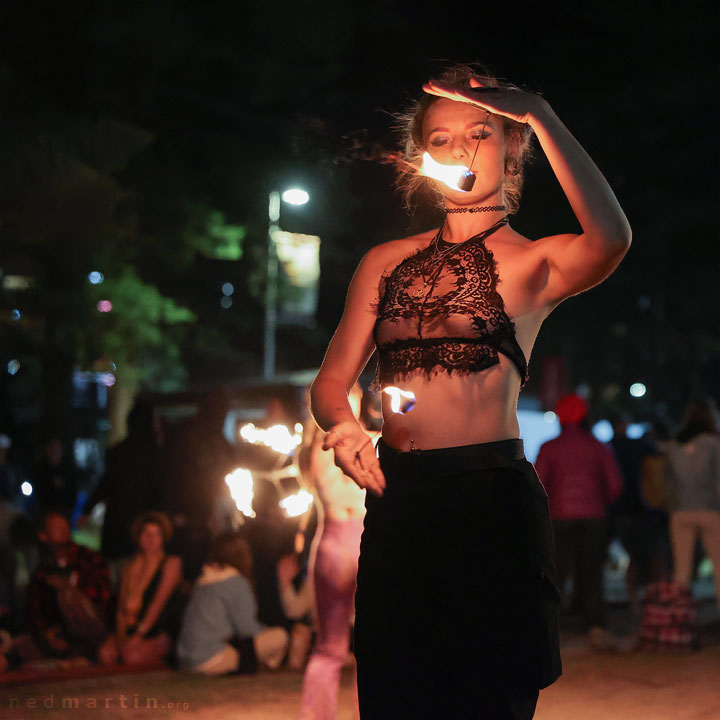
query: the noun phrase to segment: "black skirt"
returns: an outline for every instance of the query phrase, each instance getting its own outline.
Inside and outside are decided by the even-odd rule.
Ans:
[[[401,453],[380,442],[378,455],[388,485],[381,499],[368,493],[358,573],[354,646],[357,662],[361,717],[365,718],[480,718],[479,709],[489,694],[515,696],[534,692],[552,683],[561,673],[558,626],[559,593],[554,583],[554,548],[546,494],[531,464],[524,458],[522,440],[508,440],[477,445]]]

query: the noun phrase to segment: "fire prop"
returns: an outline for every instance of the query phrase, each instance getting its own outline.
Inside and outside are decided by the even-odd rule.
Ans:
[[[395,387],[391,386],[383,389],[383,391],[391,397],[391,408],[392,412],[397,413],[404,414],[410,411],[414,408],[416,401],[416,397],[412,391],[405,391]]]
[[[237,509],[244,515],[251,518],[255,517],[255,513],[252,508],[252,502],[254,494],[253,489],[253,479],[250,470],[243,468],[236,468],[233,472],[225,476],[225,481],[230,491],[231,496],[236,505]]]
[[[476,177],[475,173],[463,165],[446,165],[439,163],[432,158],[428,152],[423,153],[423,163],[419,170],[419,174],[423,175],[442,182],[449,187],[453,189],[465,192],[469,192],[473,188]]]
[[[294,427],[295,432],[291,433],[289,429],[283,425],[274,425],[266,429],[257,428],[253,423],[245,424],[240,430],[239,433],[243,440],[252,444],[261,444],[271,448],[277,452],[289,455],[302,441],[302,426],[299,422]]]
[[[284,509],[288,517],[297,517],[307,512],[313,502],[313,495],[303,489],[297,493],[286,497],[279,502],[280,507]]]

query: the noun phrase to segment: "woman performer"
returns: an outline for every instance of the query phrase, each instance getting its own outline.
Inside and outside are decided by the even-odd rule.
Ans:
[[[552,537],[545,493],[523,451],[516,413],[518,393],[527,376],[527,361],[542,322],[561,301],[601,282],[616,268],[632,241],[629,223],[604,177],[543,98],[460,66],[423,86],[426,94],[407,117],[407,160],[417,165],[423,151],[441,165],[470,167],[476,176],[473,188],[464,192],[404,171],[407,194],[429,182],[447,218],[439,229],[376,246],[365,255],[352,278],[344,313],[312,389],[313,412],[340,469],[369,491],[359,567],[354,636],[362,720],[418,718],[532,718],[539,691],[560,676]],[[558,234],[531,241],[508,226],[507,215],[517,210],[524,162],[534,132],[582,228],[582,234]],[[379,353],[378,383],[414,393],[417,402],[410,412],[396,413],[383,392],[384,424],[378,459],[369,437],[352,415],[346,395],[377,345]]]
[[[313,542],[310,561],[310,574],[313,583],[317,616],[317,636],[304,676],[303,691],[298,720],[332,720],[336,718],[341,669],[348,655],[360,542],[363,526],[365,493],[333,463],[331,457],[322,451],[323,433],[315,426],[310,430],[311,442],[300,452],[299,463],[303,478],[313,489],[321,507],[321,520]],[[354,418],[361,419],[362,389],[356,382],[348,397]],[[357,697],[354,682],[353,709],[357,717]]]

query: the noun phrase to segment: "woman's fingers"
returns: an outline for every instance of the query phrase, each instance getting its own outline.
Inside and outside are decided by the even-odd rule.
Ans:
[[[323,450],[334,450],[334,461],[337,466],[360,487],[381,496],[385,487],[385,479],[380,467],[371,437],[358,426],[339,424],[328,431],[323,440]]]
[[[328,450],[332,449],[341,444],[343,437],[337,430],[331,430],[327,432],[323,440],[322,450]]]
[[[423,90],[427,93],[459,102],[464,102],[472,104],[490,112],[497,112],[497,109],[492,105],[488,105],[485,101],[485,96],[495,95],[504,91],[501,88],[487,87],[477,80],[471,79],[470,82],[471,87],[466,90],[459,90],[448,84],[439,81],[431,80],[423,85]]]
[[[359,451],[349,448],[335,447],[335,464],[362,489],[366,489],[375,494],[381,496],[385,487],[385,480],[376,457],[374,455],[374,449],[371,444],[369,448],[371,455],[367,455]]]
[[[385,479],[379,464],[375,450],[369,437],[368,442],[355,452],[355,461],[360,466],[363,477],[368,486],[381,495],[385,488]]]

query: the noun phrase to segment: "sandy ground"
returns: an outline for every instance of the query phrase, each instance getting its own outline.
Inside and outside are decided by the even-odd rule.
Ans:
[[[301,675],[287,671],[242,677],[203,678],[172,671],[161,671],[140,675],[104,677],[9,688],[0,691],[0,716],[5,720],[28,720],[63,717],[80,720],[106,718],[167,718],[235,720],[285,720],[295,717],[301,688]],[[565,671],[561,679],[541,694],[535,720],[720,720],[720,642],[707,643],[701,651],[686,655],[660,655],[645,653],[593,653],[581,638],[572,638],[563,651]],[[352,671],[346,670],[343,674],[338,720],[350,720],[349,700]]]
[[[687,654],[660,654],[625,651],[598,653],[592,651],[586,637],[572,617],[563,617],[561,642],[564,674],[555,684],[541,692],[535,720],[720,720],[720,617],[711,584],[700,593],[705,598],[699,604],[700,651]],[[250,676],[207,678],[170,670],[139,674],[104,676],[0,688],[0,720],[45,720],[51,718],[70,718],[74,720],[128,720],[137,718],[199,720],[292,720],[297,714],[303,675],[286,670]],[[608,608],[609,627],[615,638],[626,638],[628,647],[638,624],[626,605]],[[353,678],[352,669],[344,669],[337,720],[351,720],[350,689]]]

